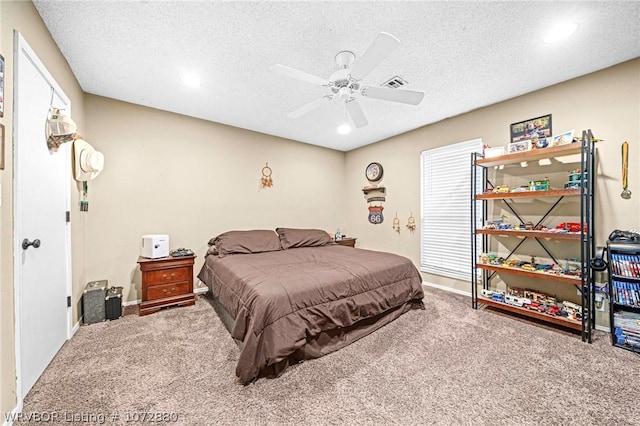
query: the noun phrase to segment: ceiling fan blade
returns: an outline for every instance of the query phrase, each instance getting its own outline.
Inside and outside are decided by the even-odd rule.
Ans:
[[[355,98],[350,98],[346,103],[346,108],[353,121],[356,128],[360,128],[366,126],[368,122],[361,107]]]
[[[315,109],[328,102],[332,100],[332,96],[327,95],[317,99],[311,102],[288,114],[287,117],[294,119],[299,118]]]
[[[299,70],[283,65],[279,64],[275,64],[270,67],[272,71],[288,77],[318,85],[329,85],[329,81],[320,77],[315,76]]]
[[[422,100],[424,96],[424,93],[415,91],[404,90],[387,88],[366,86],[361,89],[361,95],[366,97],[390,101],[414,105],[418,105]]]
[[[352,68],[351,73],[352,78],[359,80],[363,79],[381,62],[394,50],[400,45],[401,41],[389,34],[384,32],[381,32],[361,57],[357,59]]]

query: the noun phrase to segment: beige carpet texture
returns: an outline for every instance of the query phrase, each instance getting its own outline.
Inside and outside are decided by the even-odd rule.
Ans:
[[[182,425],[544,425],[640,425],[640,356],[611,346],[608,333],[596,332],[593,344],[583,343],[578,335],[562,332],[487,310],[472,310],[470,298],[428,288],[424,289],[426,310],[411,311],[378,331],[337,352],[293,366],[277,379],[261,379],[247,386],[239,384],[234,373],[239,350],[205,297],[199,295],[195,306],[169,309],[140,318],[135,311],[115,321],[84,326],[66,343],[23,402],[23,418],[34,413],[56,413],[59,424],[131,424],[154,423]]]

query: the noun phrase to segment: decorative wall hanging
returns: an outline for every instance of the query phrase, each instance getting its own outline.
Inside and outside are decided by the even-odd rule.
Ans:
[[[80,204],[80,211],[87,212],[89,207],[88,196],[88,182],[83,180],[82,185],[82,190]]]
[[[268,187],[269,188],[273,186],[273,181],[271,177],[272,175],[272,170],[268,165],[268,161],[265,166],[265,167],[262,168],[261,189],[262,188]]]
[[[362,189],[366,199],[370,206],[368,207],[369,212],[368,219],[371,224],[379,224],[383,222],[384,218],[382,214],[383,209],[382,205],[374,205],[371,203],[381,203],[385,201],[386,197],[386,188],[382,186],[377,186],[376,183],[380,182],[383,176],[383,168],[381,164],[376,162],[371,162],[365,169],[365,176],[370,184]]]
[[[383,206],[369,206],[368,211],[369,209],[369,212],[368,219],[370,223],[375,224],[381,224],[384,220],[382,212],[384,208]]]
[[[393,228],[396,232],[400,233],[400,222],[397,215],[397,211],[394,219],[393,220]]]
[[[622,145],[622,182],[623,190],[620,196],[624,199],[630,199],[632,194],[628,187],[628,150],[629,145],[626,140]]]
[[[416,228],[416,224],[415,219],[412,215],[412,212],[409,218],[408,217],[408,222],[406,226],[409,230],[413,232]]]

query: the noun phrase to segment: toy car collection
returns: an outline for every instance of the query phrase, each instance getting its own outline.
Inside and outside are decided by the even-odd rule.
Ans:
[[[499,185],[487,190],[488,193],[494,193],[498,194],[511,192],[515,193],[533,191],[548,191],[552,189],[549,178],[545,177],[544,179],[531,181],[526,185],[519,186],[512,188],[507,185]],[[586,185],[588,178],[588,171],[584,170],[584,174],[579,168],[568,172],[568,181],[563,185],[564,189],[578,188],[582,185]]]
[[[572,321],[580,321],[582,317],[582,311],[581,306],[569,301],[558,302],[556,297],[551,295],[532,290],[515,287],[507,287],[506,292],[495,291],[490,289],[481,289],[482,296],[493,301],[508,304],[537,312],[543,314],[554,316],[561,316]]]

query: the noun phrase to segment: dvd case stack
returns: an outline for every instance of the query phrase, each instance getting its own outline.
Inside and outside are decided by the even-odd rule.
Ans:
[[[621,346],[626,346],[636,350],[640,350],[640,313],[620,310],[613,313],[614,320],[613,329],[614,330],[613,335],[614,343]]]
[[[612,344],[619,347],[636,352],[640,352],[640,244],[632,243],[614,243],[608,242],[609,269],[610,315]]]

